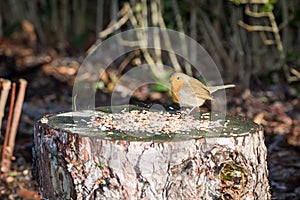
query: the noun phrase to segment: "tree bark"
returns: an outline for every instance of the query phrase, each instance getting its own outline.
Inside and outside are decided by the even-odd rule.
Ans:
[[[43,197],[51,199],[158,199],[270,199],[266,158],[267,152],[264,142],[263,128],[254,123],[240,118],[230,118],[227,128],[229,135],[223,133],[218,136],[199,136],[189,139],[173,139],[172,134],[158,135],[149,138],[129,137],[109,131],[104,135],[90,126],[85,127],[81,124],[87,123],[90,116],[84,113],[74,113],[70,112],[57,115],[45,116],[35,125],[34,142],[34,148],[35,168]],[[243,126],[240,130],[235,126]]]

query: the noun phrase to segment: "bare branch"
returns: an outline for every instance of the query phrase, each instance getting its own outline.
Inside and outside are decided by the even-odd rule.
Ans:
[[[255,26],[249,25],[247,24],[240,20],[239,20],[238,24],[242,27],[246,29],[246,30],[250,32],[257,31],[261,31],[274,32],[273,28],[269,26],[265,26],[253,25]]]
[[[118,13],[123,14],[122,18],[117,22],[112,25],[106,29],[102,31],[99,33],[99,37],[102,39],[106,37],[110,34],[117,30],[128,21],[129,18],[132,13],[128,12],[130,8],[129,4],[124,4],[123,9]]]
[[[159,18],[158,9],[159,6],[157,4],[161,2],[155,1],[151,1],[150,3],[152,15],[152,22],[153,26],[157,27],[158,25]],[[162,64],[162,63],[161,54],[162,56],[161,49],[160,38],[158,37],[154,37],[154,50],[156,58],[156,62],[160,64]],[[154,33],[153,33],[155,36],[159,34],[157,30],[156,29]]]
[[[4,79],[0,79],[0,84],[2,84],[2,86],[0,85],[2,89],[1,88],[0,103],[0,129],[1,131],[2,124],[2,120],[4,116],[5,105],[6,105],[7,100],[10,88],[11,88],[11,81]]]
[[[182,21],[181,15],[179,10],[178,5],[176,0],[172,0],[173,9],[175,14],[175,18],[178,28],[179,32],[184,33],[185,33]],[[187,57],[188,51],[187,45],[185,40],[184,39],[184,35],[182,34],[180,34],[180,40],[183,53],[184,56]],[[192,75],[192,72],[190,63],[185,59],[184,60],[184,65],[187,74]]]
[[[24,100],[27,83],[28,82],[24,79],[20,79],[19,81],[20,83],[19,90],[15,106],[14,111],[12,123],[9,135],[8,146],[8,147],[11,151],[9,157],[11,158],[15,144],[15,140],[19,123],[20,118],[22,109],[23,102]]]
[[[104,0],[97,0],[97,7],[96,22],[96,34],[98,34],[103,28],[103,20],[104,14],[103,16],[104,10]],[[99,35],[98,36],[99,38]]]
[[[1,172],[5,173],[9,171],[10,170],[11,160],[12,150],[8,145],[10,133],[11,123],[13,113],[15,97],[16,85],[17,84],[13,83],[12,88],[10,102],[9,112],[7,121],[6,130],[3,146],[2,156],[1,165]]]

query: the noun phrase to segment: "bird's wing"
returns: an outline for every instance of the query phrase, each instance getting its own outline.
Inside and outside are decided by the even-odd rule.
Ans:
[[[195,93],[197,97],[198,98],[210,100],[212,100],[212,97],[210,93],[207,89],[203,88],[199,89],[198,87],[197,91],[195,87],[196,93]]]
[[[189,84],[182,86],[182,90],[187,94],[193,95],[198,98],[200,99],[207,100],[212,100],[212,98],[209,91],[207,90],[205,86],[203,88],[203,86],[198,84],[198,83],[194,84]],[[199,83],[201,84],[200,81]]]

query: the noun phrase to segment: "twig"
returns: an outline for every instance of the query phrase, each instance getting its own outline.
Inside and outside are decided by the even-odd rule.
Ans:
[[[138,41],[134,41],[128,40],[120,39],[120,43],[125,46],[132,47],[134,47],[139,46],[139,42]]]
[[[128,21],[129,18],[131,13],[128,12],[128,9],[130,9],[129,4],[124,4],[124,6],[122,10],[124,11],[122,12],[125,12],[124,16],[120,19],[119,20],[119,21],[115,23],[111,26],[104,30],[99,33],[99,37],[102,39],[106,37],[110,34],[117,30]]]
[[[256,18],[269,17],[269,13],[271,12],[266,11],[268,12],[255,12],[251,11],[249,6],[248,4],[245,8],[245,14],[247,14],[249,16]]]
[[[271,45],[275,44],[275,41],[272,39],[268,39],[265,33],[266,32],[261,32],[263,31],[259,32],[262,39],[265,45]]]
[[[288,78],[288,82],[290,82],[290,83],[295,81],[299,81],[300,79],[300,72],[293,68],[289,70],[291,71],[290,72],[295,75],[294,76],[290,76],[286,77]],[[287,69],[287,66],[286,67]]]
[[[153,56],[149,53],[148,49],[144,48],[142,50],[143,54],[145,58],[146,59],[151,62],[153,62],[152,61],[156,64],[152,64],[151,68],[152,72],[157,78],[162,79],[164,78],[164,74],[163,71],[164,71],[162,62],[161,57],[161,45],[160,40],[159,33],[158,29],[153,31],[153,35],[154,55],[155,55],[154,60],[153,60]],[[148,8],[146,0],[142,0],[142,18],[138,17],[137,15],[137,19],[141,19],[140,20],[142,27],[148,27],[148,20],[147,22],[148,15],[147,8]],[[157,27],[158,20],[158,16],[157,12],[158,8],[158,4],[160,4],[160,1],[153,1],[151,5],[150,3],[151,8],[152,13],[152,17],[156,18],[156,25]],[[144,38],[144,42],[148,42],[148,35],[146,35],[147,31],[146,33],[143,33]],[[154,7],[153,3],[154,4],[156,5]]]
[[[12,85],[11,97],[10,100],[10,105],[8,117],[7,121],[6,130],[3,147],[2,155],[1,168],[1,172],[3,172],[5,173],[9,171],[10,167],[11,159],[12,151],[13,150],[8,147],[9,135],[10,130],[11,126],[11,122],[14,106],[15,97],[16,85],[14,82]]]
[[[118,0],[111,0],[110,3],[111,1],[110,8],[110,17],[114,23],[115,21],[116,23],[118,16]]]
[[[224,67],[220,66],[218,66],[220,70],[220,68],[224,70],[225,67],[225,69],[229,69],[232,67],[232,63],[230,59],[228,59],[228,56],[220,38],[217,34],[210,20],[207,16],[202,10],[199,11],[200,15],[207,30],[210,34],[210,36],[215,47],[217,52],[221,57],[225,66]]]
[[[192,38],[197,41],[197,12],[197,8],[194,6],[191,7],[190,18],[190,34],[191,38]],[[192,43],[189,45],[190,49],[190,55],[191,63],[196,63],[197,56],[196,51],[196,45],[193,43]]]
[[[207,43],[207,47],[209,51],[213,58],[213,59],[217,66],[221,66],[221,60],[214,44],[210,36],[209,37],[209,32],[206,28],[204,24],[203,19],[202,20],[198,20],[197,23],[198,26],[202,36],[204,37],[204,41]]]
[[[146,61],[150,66],[150,68],[155,77],[162,79],[164,74],[160,66],[156,65],[155,62],[149,53],[146,47],[146,44],[145,44],[147,41],[141,30],[137,30],[136,32],[138,41],[137,41],[143,55]],[[129,6],[129,8],[128,12],[130,13],[129,18],[130,21],[134,27],[138,27],[138,22],[136,18],[133,14],[132,10]]]
[[[274,13],[270,11],[271,12],[254,12],[250,10],[249,5],[247,5],[245,9],[245,12],[247,15],[255,18],[268,17],[269,20],[271,25],[269,26],[249,25],[240,20],[238,23],[239,25],[244,28],[248,31],[260,31],[261,33],[261,37],[265,45],[276,44],[277,49],[279,54],[280,62],[277,62],[275,67],[274,65],[273,68],[276,68],[274,69],[281,67],[283,68],[286,78],[289,79],[289,74],[288,67],[285,63],[285,53],[283,48],[283,44],[279,33],[279,29],[275,19]],[[275,42],[272,42],[272,40],[267,39],[264,32],[271,32],[274,34],[274,38]],[[285,19],[287,16],[286,9],[285,7],[284,11]]]
[[[255,31],[263,31],[270,32],[274,32],[273,28],[269,26],[265,26],[253,25],[255,26],[249,25],[247,24],[240,20],[239,20],[238,24],[242,27],[246,29],[246,30],[250,32]]]
[[[164,30],[166,30],[166,26],[162,15],[162,11],[160,11],[159,14],[159,24],[162,29],[163,27],[162,33],[166,47],[168,50],[168,55],[169,53],[170,60],[172,64],[175,69],[175,71],[182,71],[182,70],[176,56],[173,52],[170,52],[172,46],[171,45],[170,39],[168,33]]]
[[[97,7],[96,22],[96,34],[97,34],[103,29],[103,25],[104,11],[104,0],[97,0]],[[98,36],[99,38],[99,35]]]
[[[128,9],[130,9],[129,4],[127,4],[125,3],[121,10],[118,12],[118,16],[122,16],[122,18],[117,22],[113,21],[113,20],[109,23],[108,28],[107,28],[104,30],[100,29],[102,30],[99,34],[97,31],[98,35],[98,38],[94,44],[87,50],[87,54],[89,55],[92,54],[97,48],[99,43],[100,44],[102,40],[102,39],[106,37],[110,34],[114,32],[114,31],[118,29],[128,21],[129,16]]]
[[[275,20],[275,16],[274,16],[273,12],[252,12],[249,7],[250,6],[246,6],[245,13],[249,16],[257,18],[266,17],[268,17],[270,21],[271,25],[272,26],[254,26],[248,25],[241,21],[239,21],[239,25],[240,25],[249,31],[262,31],[273,32],[277,46],[278,52],[279,50],[280,58],[282,59],[284,58],[283,49],[283,48],[280,36],[279,31],[277,24]]]
[[[298,77],[299,80],[300,78],[300,72],[293,68],[290,70],[292,74],[293,74],[297,77]]]
[[[0,132],[1,130],[2,124],[2,120],[4,116],[5,105],[6,105],[7,100],[10,88],[11,88],[11,81],[4,79],[0,79],[0,83],[2,83],[2,86],[0,100]]]
[[[117,75],[119,77],[120,77],[122,72],[132,59],[136,56],[136,52],[134,51],[132,52],[130,52],[122,62],[119,66],[117,72],[116,76]]]
[[[162,62],[161,55],[162,57],[161,47],[160,38],[155,36],[160,32],[156,29],[154,29],[154,33],[152,34],[156,37],[154,37],[154,50],[156,57],[156,61],[158,64],[162,64]],[[152,19],[152,23],[154,27],[157,27],[158,25],[158,6],[157,4],[161,2],[151,1],[150,4],[151,10],[152,16],[151,14]]]
[[[17,129],[18,127],[21,114],[23,102],[24,100],[27,83],[28,82],[24,79],[21,79],[19,80],[20,84],[18,94],[15,107],[14,110],[13,116],[12,123],[9,135],[8,145],[7,149],[9,149],[9,153],[8,155],[9,159],[11,159],[13,152],[13,151],[15,144],[15,140],[17,132]],[[9,165],[10,167],[10,164]]]
[[[148,13],[147,8],[148,10],[147,1],[148,0],[141,0],[142,8],[142,20],[141,18],[142,23],[142,27],[148,27]]]
[[[178,6],[178,4],[176,0],[172,0],[172,4],[175,15],[175,19],[178,27],[179,32],[184,33],[185,33],[183,26],[182,20]],[[184,35],[182,34],[181,33],[179,37],[180,41],[183,55],[186,57],[188,56],[188,50],[186,42],[184,39]],[[192,72],[190,63],[185,59],[184,60],[184,64],[185,70],[188,75],[192,75]],[[191,53],[193,53],[192,51]]]

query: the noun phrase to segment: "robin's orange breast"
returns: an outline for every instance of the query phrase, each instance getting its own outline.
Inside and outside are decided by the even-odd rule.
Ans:
[[[181,89],[184,84],[186,84],[184,80],[182,79],[176,79],[176,77],[172,77],[170,78],[171,82],[171,87],[173,98],[176,102],[180,102],[181,101],[180,92]]]

